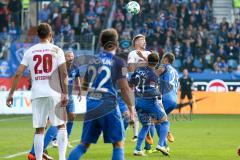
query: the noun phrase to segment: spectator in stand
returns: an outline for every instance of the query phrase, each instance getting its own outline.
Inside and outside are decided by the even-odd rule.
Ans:
[[[60,34],[61,30],[62,20],[61,14],[59,13],[59,9],[57,8],[55,8],[53,13],[51,17],[51,19],[53,27],[54,30],[56,35]]]
[[[220,45],[219,50],[217,52],[217,56],[219,56],[223,59],[226,59],[227,54],[225,50],[223,45]]]
[[[81,24],[81,33],[83,33],[87,28],[88,30],[88,25],[89,25],[86,18],[84,18],[82,23]]]
[[[220,24],[220,29],[224,28],[222,27],[225,26],[227,30],[229,27],[229,23],[227,21],[226,17],[224,17],[223,16],[222,21]]]
[[[214,61],[214,54],[208,49],[207,48],[206,53],[204,59],[204,68],[213,69],[213,65],[212,65]]]
[[[63,24],[61,26],[61,34],[64,40],[62,41],[67,42],[70,40],[70,37],[72,29],[71,24],[70,26],[69,21],[66,17],[63,21]]]
[[[218,56],[215,63],[214,62],[213,68],[214,66],[214,71],[217,73],[227,72],[228,67],[224,59],[219,56]]]
[[[6,5],[2,5],[0,8],[0,32],[4,31],[3,30],[3,28],[8,27],[9,20],[9,16],[8,12],[7,7]]]
[[[79,36],[81,28],[78,26],[81,26],[82,16],[80,10],[80,8],[79,7],[75,7],[73,12],[72,13],[70,17],[70,23],[74,30],[77,36],[78,34]]]
[[[94,9],[92,6],[89,11],[86,15],[87,20],[89,24],[94,24],[96,17],[96,12],[95,14]]]
[[[20,32],[14,21],[12,23],[11,21],[8,32],[10,36],[11,40],[12,41],[13,41],[17,40],[20,34]]]
[[[220,27],[221,26],[217,23],[217,19],[218,18],[214,17],[213,18],[212,24],[211,22],[209,26],[210,31],[217,33],[219,31]]]
[[[61,16],[63,20],[69,17],[70,11],[68,5],[68,1],[64,0],[62,6],[61,5],[60,10]]]
[[[11,16],[11,21],[14,21],[17,27],[19,27],[21,23],[21,16],[22,4],[21,0],[9,0],[8,7],[9,12],[10,10]]]
[[[239,56],[239,51],[235,46],[234,42],[232,41],[231,41],[227,44],[226,51],[227,59],[231,59],[238,60]]]
[[[47,23],[49,19],[50,13],[51,13],[49,9],[48,10],[48,5],[45,3],[43,7],[44,8],[40,10],[39,13],[39,18],[40,22],[45,23]]]
[[[95,6],[95,10],[97,15],[100,16],[103,14],[104,8],[103,4],[99,1],[96,1]]]
[[[59,2],[55,0],[51,0],[51,2],[49,4],[49,9],[52,11],[56,9],[56,8],[60,9],[60,2]]]

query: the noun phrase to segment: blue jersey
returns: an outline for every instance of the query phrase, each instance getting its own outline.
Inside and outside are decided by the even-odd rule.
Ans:
[[[117,102],[117,91],[116,84],[117,80],[122,78],[126,78],[127,71],[127,67],[126,64],[123,59],[120,58],[116,56],[111,53],[104,52],[100,52],[99,56],[97,56],[89,62],[89,64],[85,77],[85,82],[86,80],[88,84],[87,105],[87,109],[94,108],[100,106],[107,105],[116,106]]]
[[[179,79],[178,73],[175,68],[174,68],[170,65],[163,65],[164,69],[165,69],[163,73],[160,75],[159,79],[160,87],[160,91],[162,94],[163,95],[169,94],[173,95],[177,95],[177,93],[179,85],[178,79]]]
[[[69,96],[72,96],[73,87],[74,87],[75,80],[77,77],[81,77],[80,76],[79,70],[77,66],[73,64],[69,70],[68,68],[68,92]]]
[[[161,94],[159,91],[158,77],[155,72],[154,70],[147,66],[143,66],[145,67],[140,67],[135,71],[131,77],[130,83],[134,85],[135,87],[135,95],[136,97],[147,98],[155,98]]]

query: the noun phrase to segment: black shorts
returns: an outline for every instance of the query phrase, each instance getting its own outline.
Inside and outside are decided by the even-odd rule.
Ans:
[[[186,95],[188,99],[192,99],[192,92],[191,91],[187,91],[185,92],[181,92],[180,98],[183,99],[185,98]]]

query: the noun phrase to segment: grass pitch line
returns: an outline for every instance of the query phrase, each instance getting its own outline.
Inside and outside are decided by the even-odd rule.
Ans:
[[[0,157],[0,159],[4,158],[2,159],[8,159],[18,157],[23,155],[27,155],[29,153],[30,149],[26,151],[25,151],[10,155],[4,157]],[[69,142],[74,143],[75,143],[79,142],[80,144],[80,139],[76,139]],[[48,149],[52,148],[54,147],[50,146],[48,147],[46,148]]]

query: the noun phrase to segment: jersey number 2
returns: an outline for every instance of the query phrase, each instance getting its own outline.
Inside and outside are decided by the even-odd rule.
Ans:
[[[44,71],[44,73],[48,73],[52,71],[52,55],[50,54],[44,54],[43,56],[41,55],[36,55],[33,57],[33,61],[37,61],[34,67],[34,73],[37,74],[42,74]],[[42,63],[42,68],[40,68],[40,64]]]

